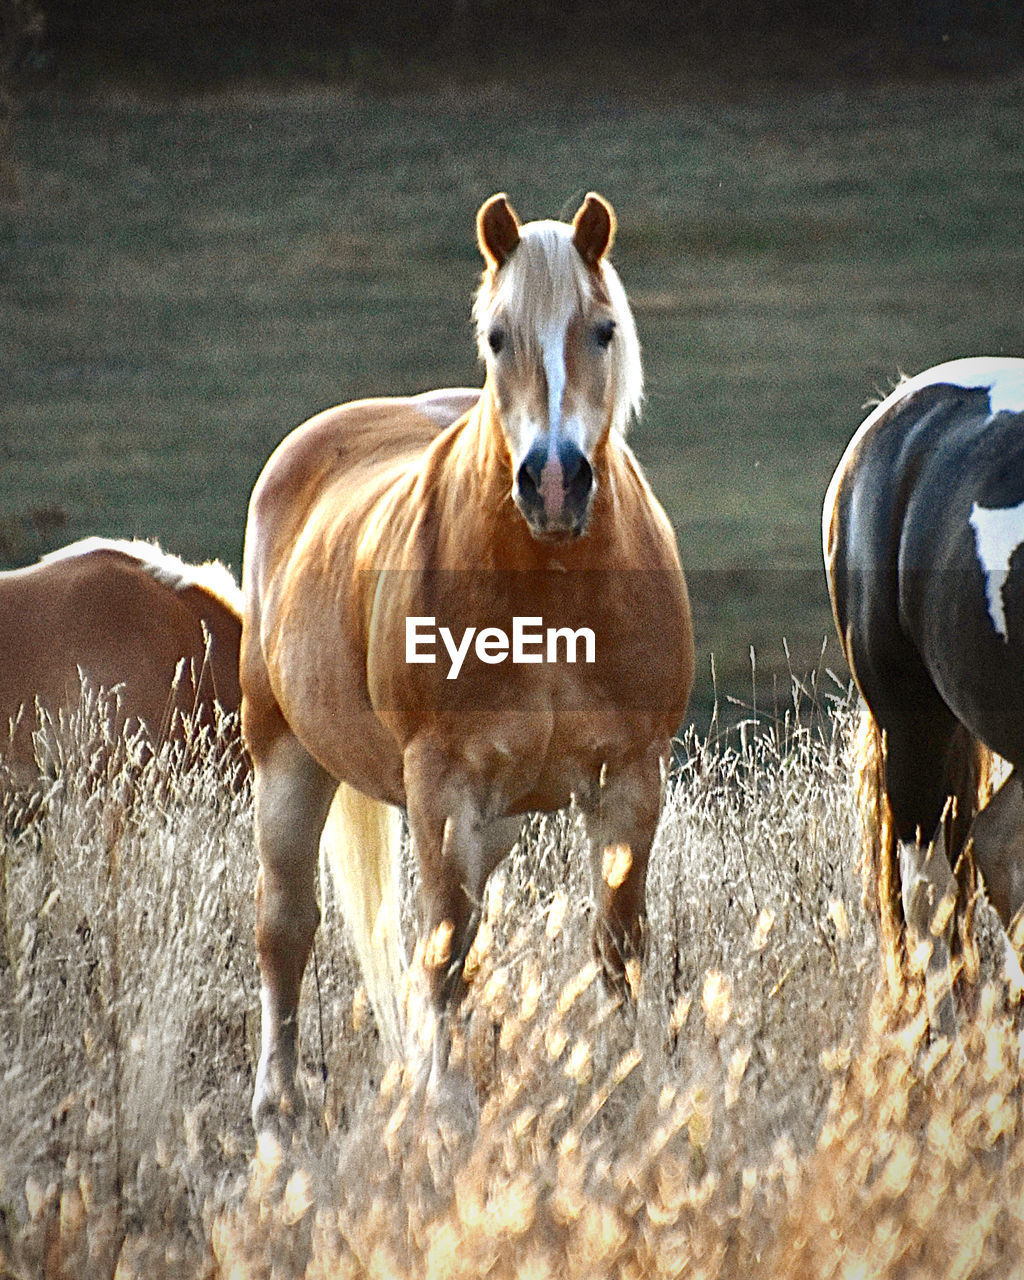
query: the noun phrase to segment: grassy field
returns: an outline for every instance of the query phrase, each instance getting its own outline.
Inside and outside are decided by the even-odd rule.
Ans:
[[[17,138],[25,201],[0,213],[0,551],[7,565],[83,533],[153,535],[187,558],[218,556],[238,567],[247,494],[268,453],[286,431],[322,406],[361,395],[477,381],[468,306],[479,268],[472,227],[475,209],[490,192],[507,189],[523,217],[567,214],[589,187],[606,193],[621,214],[616,259],[635,305],[646,354],[649,400],[634,442],[675,524],[694,583],[702,673],[694,710],[705,723],[711,707],[710,654],[715,653],[720,695],[750,696],[749,648],[755,647],[762,691],[787,668],[812,668],[831,625],[820,572],[818,517],[826,482],[869,397],[888,388],[897,375],[958,354],[1021,352],[1020,299],[1024,294],[1024,79],[1018,74],[806,89],[790,84],[719,93],[704,85],[653,93],[638,69],[627,82],[470,86],[389,96],[320,89],[149,99],[127,92],[40,95],[26,107]]]
[[[841,704],[832,719],[751,740],[744,750],[697,743],[672,783],[650,873],[651,950],[635,1019],[608,1005],[589,959],[587,873],[581,826],[572,815],[533,823],[488,888],[456,1063],[483,1098],[475,1124],[454,1092],[424,1106],[399,1068],[384,1062],[330,895],[302,1010],[302,1074],[313,1121],[288,1152],[254,1141],[248,1120],[258,1029],[258,985],[252,941],[252,832],[248,795],[231,792],[215,749],[200,770],[182,771],[168,751],[142,768],[130,747],[96,759],[91,715],[78,715],[56,739],[60,769],[43,814],[27,825],[12,807],[0,810],[0,1274],[5,1280],[374,1278],[585,1280],[696,1276],[720,1280],[757,1275],[779,1280],[1016,1280],[1024,1250],[1024,1119],[1021,1114],[1019,992],[1002,981],[987,907],[977,906],[983,968],[963,1007],[963,1057],[931,1045],[917,987],[894,999],[878,973],[875,928],[862,906],[854,853],[859,837],[845,752],[852,713]]]

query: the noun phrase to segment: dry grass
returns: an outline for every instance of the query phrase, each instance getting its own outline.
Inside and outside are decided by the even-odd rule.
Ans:
[[[304,1001],[304,1063],[314,1123],[286,1154],[267,1142],[256,1151],[247,1120],[258,1012],[250,898],[253,867],[248,800],[227,788],[225,762],[212,745],[201,768],[181,769],[168,753],[146,764],[123,747],[94,755],[87,717],[65,727],[58,780],[42,815],[26,826],[10,817],[3,837],[0,936],[0,1277],[94,1277],[441,1277],[1013,1277],[1024,1254],[1024,1157],[1018,1036],[1006,989],[992,981],[970,994],[962,1058],[931,1048],[914,984],[896,1009],[878,983],[875,937],[859,900],[856,820],[844,753],[851,712],[842,704],[807,729],[792,720],[740,747],[695,741],[673,783],[650,877],[651,956],[636,1018],[608,1006],[590,965],[582,836],[573,815],[535,820],[488,891],[466,1026],[455,1052],[484,1098],[476,1124],[468,1122],[458,1092],[424,1105],[400,1070],[383,1062],[334,911],[328,910]]]

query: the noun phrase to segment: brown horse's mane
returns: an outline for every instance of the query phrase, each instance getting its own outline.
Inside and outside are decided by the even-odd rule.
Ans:
[[[178,592],[197,589],[215,600],[241,619],[243,599],[241,591],[230,569],[217,559],[198,564],[189,563],[161,548],[156,542],[139,539],[112,539],[90,536],[43,556],[40,563],[51,564],[83,555],[104,551],[130,558],[158,582]]]

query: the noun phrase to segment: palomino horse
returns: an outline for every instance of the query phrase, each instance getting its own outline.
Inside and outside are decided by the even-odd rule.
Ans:
[[[487,376],[483,391],[357,402],[324,412],[287,437],[267,464],[252,496],[244,556],[243,731],[253,759],[258,853],[257,942],[262,975],[262,1048],[252,1109],[256,1128],[288,1126],[301,1099],[296,1084],[296,1023],[301,981],[318,921],[314,884],[322,829],[338,887],[380,1030],[392,1053],[408,1050],[397,993],[403,966],[392,863],[400,830],[395,815],[405,807],[421,877],[417,975],[427,997],[419,1069],[433,1080],[448,1063],[450,1019],[463,993],[463,965],[477,928],[486,878],[518,838],[523,814],[579,803],[589,831],[597,905],[593,942],[611,983],[625,994],[636,983],[643,947],[647,861],[661,809],[664,771],[692,682],[693,650],[689,605],[672,530],[623,438],[641,395],[640,348],[624,291],[606,256],[615,230],[612,209],[590,194],[570,225],[548,221],[521,225],[503,195],[491,198],[477,214],[478,241],[486,264],[474,311]]]
[[[904,382],[869,415],[852,439],[829,486],[823,512],[823,543],[830,595],[843,648],[865,703],[861,739],[861,798],[868,817],[866,872],[878,902],[882,935],[890,960],[898,956],[905,923],[912,944],[931,944],[927,973],[932,1022],[942,1034],[954,1035],[956,1023],[951,993],[951,948],[961,943],[953,924],[970,904],[971,859],[961,858],[969,832],[990,900],[1006,925],[1024,901],[1024,804],[1019,771],[1024,758],[1024,544],[1024,359],[972,358],[947,362]],[[1015,769],[987,806],[989,749],[1008,759]]]
[[[148,542],[125,542],[91,538],[54,552],[37,564],[0,574],[0,767],[15,787],[33,783],[38,777],[33,738],[39,710],[51,717],[79,703],[84,680],[95,689],[119,690],[112,732],[141,727],[154,745],[181,732],[184,717],[193,723],[214,724],[214,703],[236,712],[241,701],[237,670],[241,628],[240,593],[229,571],[219,564],[189,565]]]

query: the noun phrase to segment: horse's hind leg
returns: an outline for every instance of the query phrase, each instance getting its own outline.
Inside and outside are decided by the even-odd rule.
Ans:
[[[930,1024],[937,1033],[951,1040],[957,1035],[957,1020],[952,992],[952,953],[958,885],[952,869],[960,854],[973,810],[973,791],[977,789],[971,766],[975,743],[943,706],[923,707],[917,702],[915,712],[892,718],[886,732],[885,785],[892,812],[898,849],[902,904],[911,947],[924,944],[929,948],[925,975]]]
[[[1024,904],[1024,787],[1019,773],[1015,768],[989,802],[978,814],[972,827],[973,849],[976,864],[983,877],[988,898],[1007,928]]]
[[[252,1105],[253,1122],[257,1132],[267,1129],[287,1133],[301,1109],[301,1097],[296,1084],[299,997],[302,979],[319,919],[315,890],[319,841],[336,782],[319,767],[285,728],[270,741],[257,742],[254,757],[255,835],[260,864],[256,895],[256,941],[261,973],[261,1050]]]
[[[930,948],[926,968],[926,991],[929,1007],[929,1021],[935,1031],[952,1041],[957,1035],[957,1019],[952,993],[951,949],[957,885],[939,838],[925,846],[918,839],[899,842],[899,857],[903,908],[912,944],[926,942]]]

